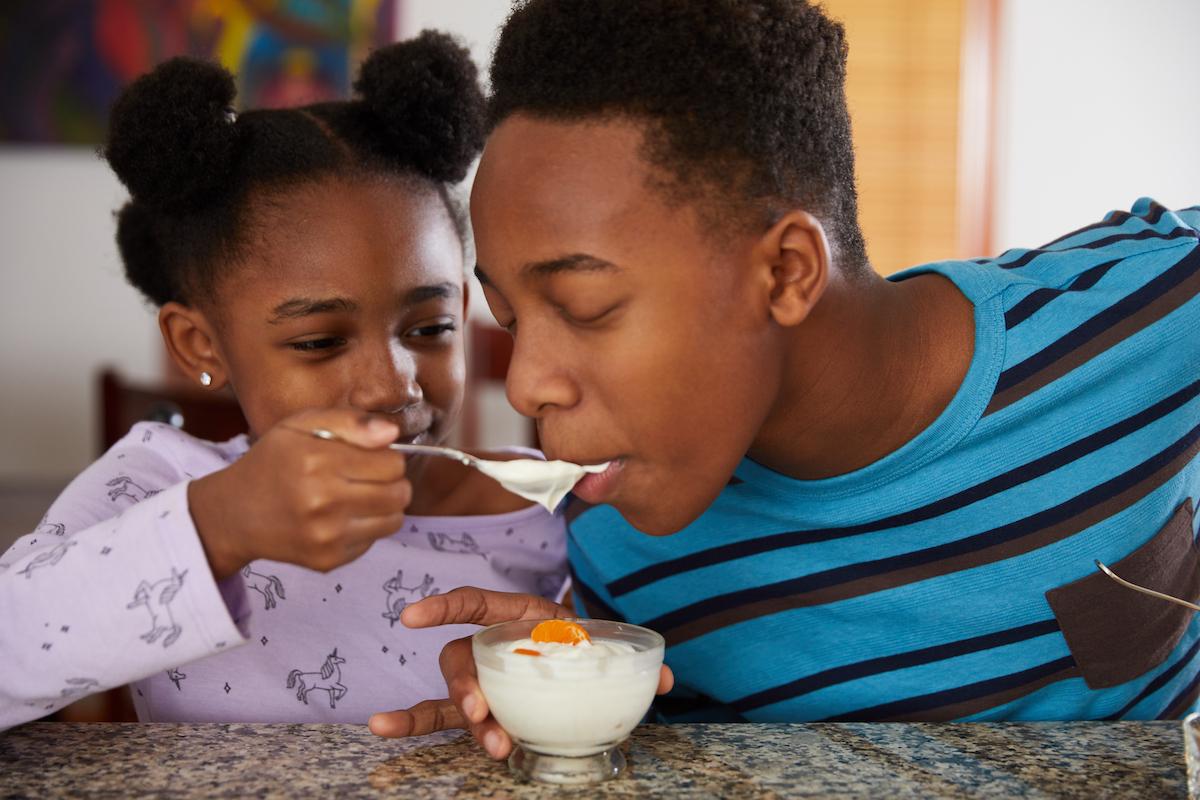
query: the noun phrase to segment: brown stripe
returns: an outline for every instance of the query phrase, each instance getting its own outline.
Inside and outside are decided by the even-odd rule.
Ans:
[[[1079,668],[1072,666],[1053,674],[1044,676],[1029,683],[984,696],[928,710],[899,715],[876,720],[880,722],[909,722],[913,721],[942,722],[959,719],[991,709],[1028,695],[1048,685],[1064,680],[1080,677]]]
[[[1177,719],[1187,710],[1193,705],[1200,696],[1200,681],[1196,681],[1198,682],[1182,697],[1173,702],[1169,708],[1159,717],[1163,719]]]
[[[798,608],[815,606],[882,591],[1018,556],[1067,538],[1100,522],[1133,505],[1170,479],[1200,452],[1200,440],[1162,467],[1130,488],[1060,523],[1003,543],[929,563],[863,578],[811,591],[734,606],[661,632],[668,645],[676,645],[721,628],[758,617]]]
[[[1164,317],[1200,293],[1200,272],[1197,272],[1174,288],[1133,314],[1117,323],[1027,378],[1022,382],[994,395],[984,412],[985,416],[1005,408],[1058,379]]]

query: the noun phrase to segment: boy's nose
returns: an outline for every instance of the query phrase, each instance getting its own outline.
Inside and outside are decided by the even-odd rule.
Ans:
[[[579,389],[569,370],[562,368],[550,341],[545,339],[535,342],[518,334],[514,342],[513,352],[506,379],[506,395],[511,405],[522,415],[537,419],[551,411],[573,407],[579,401]]]

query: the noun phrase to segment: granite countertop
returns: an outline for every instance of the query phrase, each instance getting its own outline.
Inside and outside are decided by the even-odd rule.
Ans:
[[[1182,734],[1178,722],[1120,723],[962,724],[774,724],[644,725],[623,745],[630,766],[626,774],[600,786],[566,789],[516,783],[503,763],[489,761],[464,732],[447,732],[409,741],[374,738],[364,727],[344,725],[222,725],[33,723],[0,734],[0,797],[272,797],[317,796],[336,798],[394,796],[412,800],[452,797],[537,798],[571,794],[584,797],[712,797],[716,798],[853,797],[1187,797]]]

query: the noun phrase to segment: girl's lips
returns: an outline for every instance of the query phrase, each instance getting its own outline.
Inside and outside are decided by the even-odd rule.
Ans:
[[[624,459],[618,458],[611,461],[607,469],[600,473],[586,474],[580,481],[576,483],[572,491],[576,496],[588,503],[597,504],[605,502],[613,493],[624,466]]]

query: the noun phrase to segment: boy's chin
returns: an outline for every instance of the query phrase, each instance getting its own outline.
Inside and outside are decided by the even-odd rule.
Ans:
[[[681,512],[676,508],[662,507],[670,504],[670,501],[656,504],[651,501],[644,505],[618,501],[613,504],[627,523],[642,533],[652,536],[668,536],[680,532],[700,515]]]

